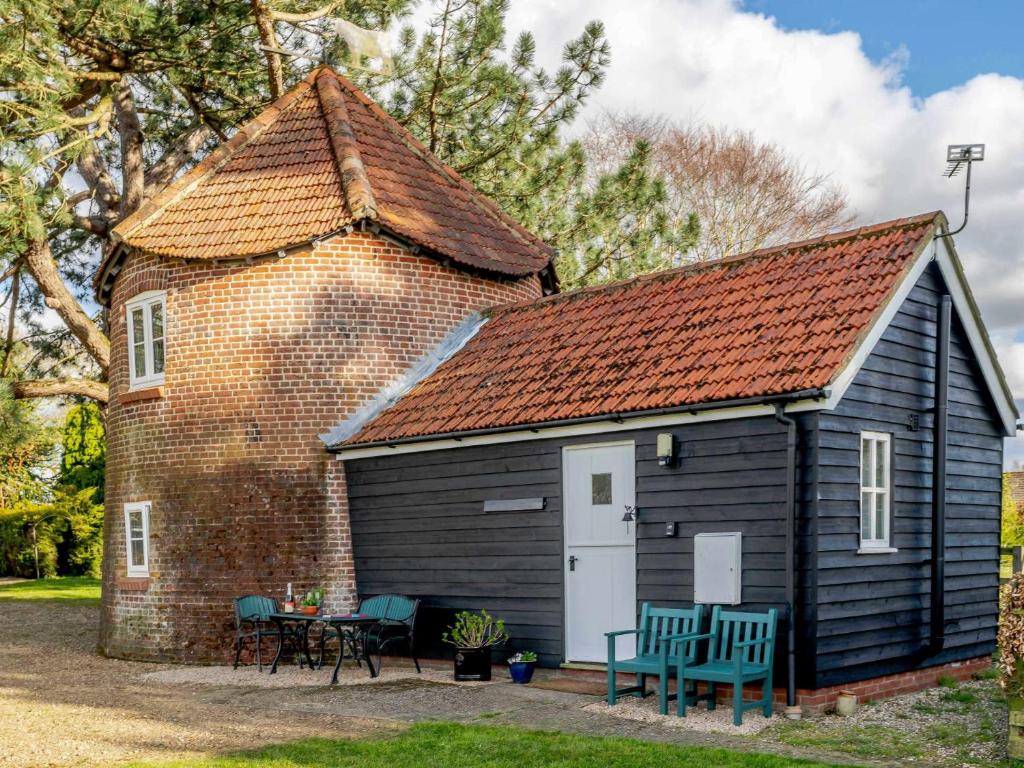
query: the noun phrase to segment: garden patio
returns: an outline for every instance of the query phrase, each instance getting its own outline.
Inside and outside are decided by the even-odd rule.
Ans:
[[[708,732],[671,718],[661,719],[654,710],[627,702],[620,716],[609,716],[595,691],[582,684],[574,691],[512,685],[501,678],[490,684],[454,685],[444,665],[430,665],[419,678],[401,668],[408,660],[393,660],[378,683],[346,670],[339,687],[328,687],[329,670],[311,674],[288,663],[275,677],[246,668],[233,674],[229,667],[181,667],[105,659],[94,653],[98,587],[85,579],[0,584],[0,762],[1,766],[156,764],[215,766],[390,765],[400,754],[408,765],[557,765],[584,758],[603,765],[775,766],[906,765],[950,766],[1003,764],[1005,709],[994,682],[983,680],[929,691],[865,707],[853,720],[827,717],[791,723],[775,717],[760,733]]]

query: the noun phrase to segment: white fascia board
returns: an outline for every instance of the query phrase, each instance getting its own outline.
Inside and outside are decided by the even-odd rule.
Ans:
[[[996,405],[1005,434],[1012,437],[1016,434],[1017,410],[972,296],[950,238],[946,237],[937,239],[933,236],[926,246],[921,250],[850,359],[829,385],[830,394],[823,406],[823,410],[834,410],[925,271],[929,263],[936,263],[952,298],[953,304],[965,330],[987,386]],[[940,225],[937,231],[946,229]]]
[[[959,319],[964,328],[970,345],[999,414],[1006,437],[1016,436],[1016,426],[1019,415],[1012,395],[982,320],[951,238],[941,238],[942,247],[938,247],[935,259],[946,283]]]
[[[685,412],[609,420],[478,435],[472,435],[457,439],[439,437],[435,440],[364,447],[357,445],[337,448],[337,458],[344,461],[365,458],[508,443],[592,435],[599,435],[647,428],[676,427],[705,422],[766,416],[772,416],[776,411],[772,404],[726,407],[695,412]],[[822,409],[825,400],[808,400],[795,401],[786,406],[786,413]]]

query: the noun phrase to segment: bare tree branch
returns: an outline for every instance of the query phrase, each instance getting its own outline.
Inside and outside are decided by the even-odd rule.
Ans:
[[[607,114],[593,124],[584,141],[589,158],[597,172],[606,172],[621,162],[638,139],[649,141],[653,147],[653,168],[665,180],[676,217],[682,220],[695,212],[700,224],[700,237],[689,256],[697,261],[706,261],[829,232],[849,226],[853,219],[846,193],[823,175],[809,172],[777,146],[760,143],[748,132],[702,126],[680,126],[659,118],[625,114]]]
[[[269,14],[272,20],[293,24],[298,24],[322,18],[333,12],[336,9],[344,6],[344,2],[343,1],[332,2],[318,9],[304,13],[292,13],[270,10]]]
[[[109,368],[110,356],[110,342],[97,325],[85,312],[62,280],[48,242],[44,239],[33,239],[29,244],[24,256],[26,266],[44,297],[46,305],[56,311],[64,321],[70,331],[83,345],[87,351],[96,361],[105,376]]]
[[[93,192],[93,196],[103,212],[118,204],[120,198],[115,181],[107,169],[106,165],[95,144],[89,141],[82,149],[75,163],[79,173]]]
[[[110,229],[109,220],[103,216],[86,216],[75,213],[72,214],[73,224],[76,228],[101,236],[105,236]]]
[[[3,360],[0,364],[0,379],[5,378],[7,373],[14,346],[15,323],[20,291],[20,262],[12,277],[12,284],[9,298],[10,302],[4,347],[4,355]]]
[[[13,382],[11,386],[13,395],[17,399],[25,399],[46,397],[75,395],[89,398],[105,405],[109,400],[109,389],[106,383],[83,379],[49,379],[47,380],[29,380]]]
[[[187,133],[177,145],[167,150],[152,166],[145,174],[145,196],[148,197],[171,181],[180,169],[187,163],[194,158],[203,145],[215,135],[214,130],[208,125],[204,123],[195,127]]]

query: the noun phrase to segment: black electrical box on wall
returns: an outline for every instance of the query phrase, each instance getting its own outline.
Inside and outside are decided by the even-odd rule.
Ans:
[[[667,522],[665,525],[665,537],[674,537],[676,534],[677,525],[676,522]]]

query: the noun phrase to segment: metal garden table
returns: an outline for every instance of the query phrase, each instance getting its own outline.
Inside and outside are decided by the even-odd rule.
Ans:
[[[274,612],[268,617],[277,627],[279,644],[270,672],[275,674],[284,644],[284,624],[293,623],[300,629],[302,649],[307,664],[312,670],[314,666],[309,649],[308,635],[310,627],[316,623],[322,623],[335,630],[339,638],[339,650],[331,680],[332,685],[336,684],[347,645],[351,653],[351,657],[358,662],[365,661],[372,679],[378,675],[367,649],[367,636],[370,628],[379,622],[379,618],[362,614],[313,614]],[[317,666],[322,666],[322,656]]]

